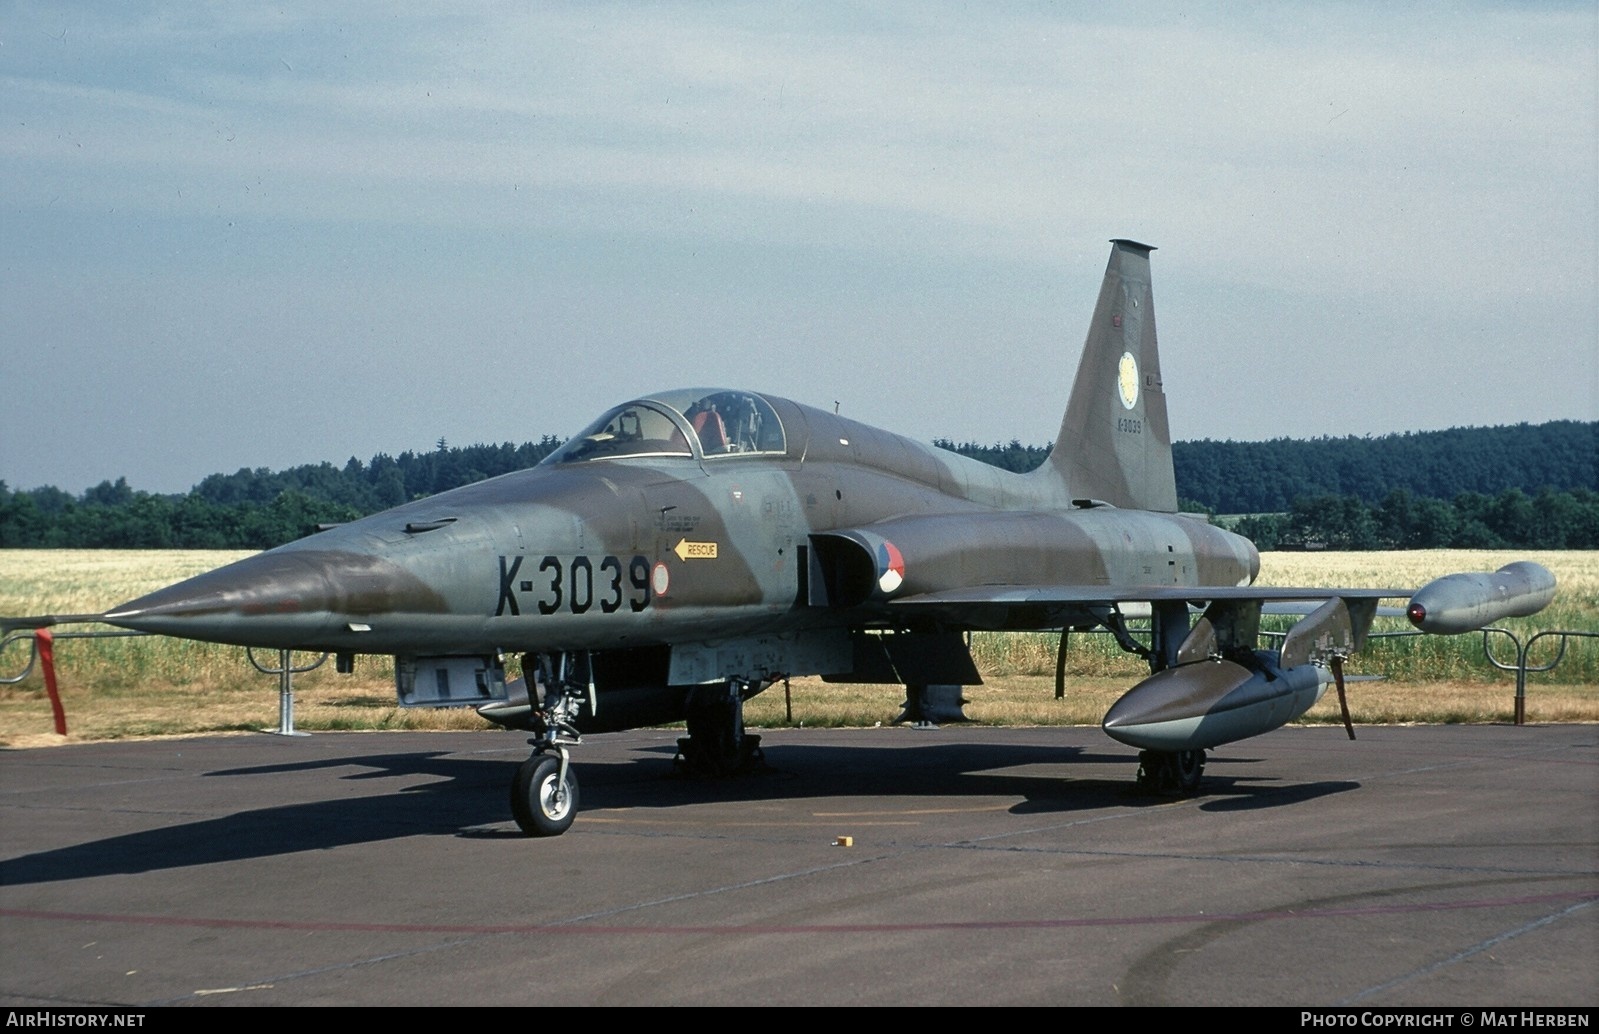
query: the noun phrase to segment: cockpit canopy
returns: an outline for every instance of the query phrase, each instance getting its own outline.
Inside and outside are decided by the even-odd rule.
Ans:
[[[757,394],[737,390],[701,388],[670,391],[629,402],[608,411],[546,459],[544,463],[559,464],[626,457],[720,457],[784,452],[786,443],[783,427],[771,404]]]

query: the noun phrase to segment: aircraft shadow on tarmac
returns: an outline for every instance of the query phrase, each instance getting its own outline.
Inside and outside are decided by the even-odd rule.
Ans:
[[[419,836],[522,839],[507,817],[506,790],[516,762],[436,751],[366,755],[212,771],[207,777],[256,778],[326,769],[359,769],[337,778],[355,781],[405,779],[406,784],[390,792],[280,805],[103,839],[0,861],[0,886],[42,883],[237,861]],[[1072,778],[1074,766],[1128,761],[1074,747],[962,743],[946,743],[912,747],[784,745],[768,751],[765,771],[725,780],[675,779],[664,748],[642,748],[620,762],[591,761],[580,769],[584,810],[659,808],[807,798],[894,797],[1015,797],[1012,814],[1035,815],[1163,805],[1171,800],[1140,793],[1129,778]],[[1359,787],[1348,781],[1288,784],[1233,775],[1232,766],[1255,763],[1249,758],[1228,758],[1208,771],[1198,807],[1219,812],[1288,807]],[[1009,771],[1025,766],[1048,766],[1032,773]]]

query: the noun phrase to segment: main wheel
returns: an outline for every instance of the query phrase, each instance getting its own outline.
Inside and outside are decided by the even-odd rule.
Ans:
[[[1137,782],[1142,789],[1164,796],[1184,796],[1196,792],[1201,784],[1206,758],[1205,750],[1192,750],[1173,752],[1146,750],[1139,754],[1140,767],[1137,774]]]
[[[565,832],[574,820],[578,804],[578,787],[575,773],[569,765],[564,786],[560,780],[560,759],[549,755],[534,755],[520,766],[511,784],[510,802],[513,815],[519,828],[529,836],[556,836]]]
[[[1205,750],[1189,750],[1177,752],[1171,759],[1171,770],[1176,786],[1176,790],[1181,794],[1190,794],[1196,792],[1199,788],[1205,766],[1206,754]]]
[[[763,757],[760,747],[760,736],[744,732],[742,713],[743,701],[731,694],[728,698],[697,702],[686,711],[686,727],[689,736],[678,739],[679,752],[676,762],[680,771],[691,776],[705,778],[724,778],[747,773],[759,767]]]

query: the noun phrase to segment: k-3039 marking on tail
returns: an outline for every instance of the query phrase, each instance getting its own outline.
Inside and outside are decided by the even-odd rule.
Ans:
[[[1139,751],[1139,782],[1165,793],[1196,788],[1208,748],[1272,730],[1302,714],[1340,676],[1342,659],[1362,647],[1380,598],[1410,599],[1410,590],[1257,587],[1259,557],[1251,542],[1178,510],[1150,281],[1150,246],[1114,240],[1058,437],[1046,463],[1027,475],[1008,473],[822,410],[766,394],[726,388],[677,389],[611,408],[537,467],[428,498],[311,536],[112,608],[104,619],[130,629],[249,646],[333,652],[346,672],[357,654],[395,654],[400,700],[412,704],[477,704],[485,719],[532,732],[533,753],[511,784],[511,812],[529,834],[559,834],[571,824],[579,798],[570,752],[586,733],[685,720],[681,762],[698,772],[734,772],[758,756],[758,738],[743,731],[742,702],[788,675],[905,684],[908,719],[959,717],[961,686],[980,682],[962,634],[973,629],[1107,629],[1151,671],[1106,713],[1105,732]],[[1554,580],[1534,564],[1489,575],[1448,577],[1414,595],[1409,614],[1421,629],[1451,633],[1545,605]],[[1263,604],[1300,603],[1309,613],[1274,650],[1256,634]],[[1152,615],[1148,641],[1128,631],[1131,611]],[[502,658],[520,654],[522,677],[506,683]]]

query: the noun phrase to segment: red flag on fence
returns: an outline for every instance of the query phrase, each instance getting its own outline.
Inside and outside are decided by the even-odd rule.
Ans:
[[[40,661],[48,695],[52,706],[56,734],[67,735],[66,719],[58,691],[53,659],[53,641],[51,633],[46,629],[38,629],[35,633],[36,648]]]

